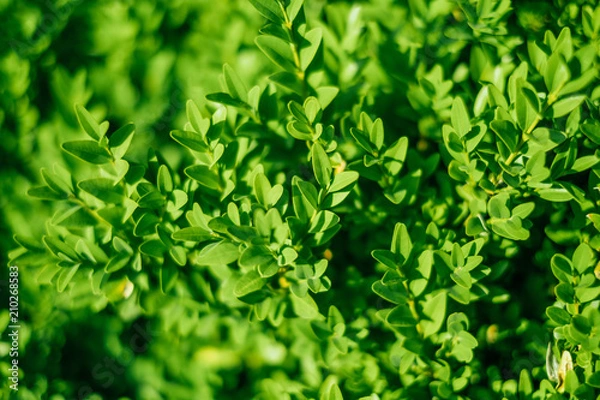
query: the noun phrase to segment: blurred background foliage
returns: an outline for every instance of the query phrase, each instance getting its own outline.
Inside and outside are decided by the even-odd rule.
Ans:
[[[133,147],[145,156],[148,147],[162,148],[167,155],[175,146],[168,134],[169,130],[182,125],[185,118],[185,102],[218,90],[222,65],[226,62],[234,66],[247,81],[256,81],[272,68],[252,42],[263,20],[247,1],[209,1],[10,1],[0,2],[0,180],[0,249],[2,264],[6,265],[8,252],[14,248],[13,233],[38,238],[54,210],[51,204],[34,200],[26,195],[27,189],[40,179],[39,170],[57,163],[68,166],[69,160],[59,148],[64,140],[78,137],[80,130],[73,109],[75,103],[84,105],[116,126],[131,122],[136,124],[138,133]],[[136,331],[128,332],[134,315],[128,315],[126,309],[113,309],[89,318],[88,304],[76,304],[69,293],[57,294],[53,288],[39,285],[27,270],[20,270],[21,366],[25,372],[21,381],[19,399],[60,398],[75,399],[98,391],[106,399],[128,396],[135,398],[157,398],[155,387],[162,387],[163,396],[174,398],[211,398],[214,394],[207,388],[220,386],[219,370],[241,371],[245,354],[257,348],[246,336],[250,328],[244,320],[212,316],[197,322],[198,338],[179,348],[177,333],[155,346],[151,353],[127,360],[112,368],[102,363],[106,356],[120,361],[123,351],[131,351],[127,344]],[[279,363],[285,353],[279,345],[263,335],[254,340],[266,342],[266,350],[253,356],[254,363]],[[169,386],[163,370],[173,368],[183,373],[196,387],[185,392]],[[8,325],[8,312],[3,301],[2,326]],[[8,344],[4,341],[0,349],[3,358],[8,356]],[[148,345],[154,337],[145,335],[139,345]],[[212,365],[203,365],[203,353],[212,360]],[[8,365],[2,361],[3,377]],[[125,374],[119,365],[128,366]],[[224,382],[226,388],[235,382]],[[2,387],[8,382],[4,376]]]
[[[308,320],[296,319],[276,327],[249,322],[244,308],[209,306],[189,299],[190,288],[181,289],[182,296],[150,295],[143,314],[135,297],[113,302],[71,292],[58,293],[22,268],[20,277],[21,357],[22,373],[18,398],[167,399],[253,398],[266,399],[338,398],[333,386],[339,382],[348,398],[400,399],[399,352],[394,346],[396,335],[374,316],[384,306],[369,289],[385,270],[368,256],[373,249],[388,247],[392,229],[387,219],[434,220],[452,228],[468,206],[452,191],[446,171],[427,177],[430,184],[409,207],[388,212],[382,202],[369,204],[371,186],[364,184],[360,214],[346,210],[345,228],[331,246],[339,270],[331,272],[337,285],[320,299],[321,304],[333,303],[342,311],[353,340],[350,351],[337,353],[316,338]],[[276,70],[253,43],[265,21],[246,0],[136,1],[60,1],[0,0],[0,193],[0,256],[6,266],[9,251],[16,247],[11,236],[40,237],[56,206],[28,198],[26,190],[41,180],[39,168],[60,164],[72,169],[82,168],[60,150],[60,144],[82,135],[72,105],[83,104],[100,120],[108,120],[114,128],[132,121],[137,127],[132,152],[143,159],[150,147],[159,149],[172,167],[180,164],[184,154],[168,133],[186,124],[185,101],[193,98],[204,112],[214,110],[204,96],[219,91],[224,62],[230,64],[245,83],[267,85],[265,77]],[[598,22],[591,23],[592,37],[584,31],[583,8],[600,21],[600,12],[594,1],[576,0],[493,2],[486,19],[476,20],[463,10],[475,9],[479,2],[436,0],[374,0],[366,2],[306,0],[308,16],[328,26],[324,60],[329,77],[341,89],[335,121],[366,108],[385,119],[386,130],[410,137],[411,145],[424,155],[432,155],[442,140],[440,126],[449,122],[453,96],[475,97],[473,77],[494,61],[495,72],[506,78],[526,54],[526,41],[542,40],[547,29],[558,35],[563,27],[570,27],[576,44],[589,39],[598,46]],[[487,256],[496,263],[495,297],[507,296],[500,288],[512,288],[510,303],[476,303],[469,312],[480,347],[472,369],[464,373],[474,384],[472,398],[514,398],[521,369],[531,370],[536,383],[544,379],[545,350],[550,337],[543,310],[554,301],[549,258],[574,236],[578,226],[553,231],[568,238],[552,242],[538,235],[526,242],[499,241]],[[341,144],[340,151],[352,159],[359,152],[355,146]],[[0,329],[9,325],[5,302],[1,303]],[[568,217],[563,206],[552,217],[562,224]],[[480,67],[476,47],[483,43],[487,52]],[[8,363],[2,360],[0,372],[5,383]],[[7,356],[8,342],[1,342],[0,355]],[[329,318],[336,321],[344,318],[334,313]]]
[[[22,190],[31,182],[37,180],[40,167],[52,165],[65,157],[59,147],[63,140],[76,136],[80,130],[72,108],[75,103],[84,105],[117,126],[133,121],[138,130],[139,149],[174,145],[167,135],[171,128],[183,125],[186,99],[199,99],[219,89],[219,76],[224,62],[234,65],[245,79],[255,81],[271,68],[252,43],[262,20],[249,3],[241,1],[179,1],[175,2],[135,1],[49,1],[2,2],[0,13],[3,23],[0,29],[4,44],[0,50],[1,151],[2,165],[2,208],[7,224],[3,226],[3,234],[8,235],[7,225],[16,233],[40,228],[41,218],[26,224],[23,211],[32,206]],[[11,239],[1,240],[4,255],[12,247]]]

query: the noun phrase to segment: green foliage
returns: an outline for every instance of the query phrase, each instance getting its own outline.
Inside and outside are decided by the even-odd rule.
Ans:
[[[255,0],[180,4],[66,4],[53,29],[46,32],[38,17],[55,6],[21,5],[30,15],[21,21],[7,5],[0,12],[11,17],[12,48],[3,50],[0,70],[14,79],[3,80],[2,130],[10,133],[2,151],[13,154],[3,182],[23,205],[5,209],[6,227],[18,245],[8,256],[23,274],[22,398],[84,398],[431,399],[595,399],[600,393],[600,172],[599,7],[592,1],[532,3],[501,1],[322,2],[310,0]],[[24,76],[30,66],[49,76],[51,100],[43,100]],[[64,53],[65,37],[83,21],[87,37],[70,56]],[[32,362],[41,345],[47,365]],[[2,309],[0,325],[7,330],[7,311]],[[118,369],[106,367],[105,359],[118,363]],[[44,203],[23,199],[24,192]]]

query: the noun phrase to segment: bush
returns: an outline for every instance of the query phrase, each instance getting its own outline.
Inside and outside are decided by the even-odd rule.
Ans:
[[[9,265],[18,267],[20,288],[19,398],[266,399],[593,399],[600,394],[600,191],[600,90],[597,85],[600,25],[600,7],[591,1],[533,3],[498,1],[329,2],[313,0],[252,0],[248,1],[169,3],[72,2],[59,5],[26,2],[0,11],[12,21],[5,28],[14,39],[2,55],[3,97],[6,164],[1,185],[18,200],[5,208],[5,235],[12,232],[19,247],[11,251]],[[5,332],[10,333],[11,313],[5,308],[0,316]],[[22,195],[27,186],[29,195],[44,201],[33,203]],[[9,362],[0,369],[10,385]],[[7,338],[1,351],[8,356],[11,344]],[[247,39],[262,25],[254,43]]]

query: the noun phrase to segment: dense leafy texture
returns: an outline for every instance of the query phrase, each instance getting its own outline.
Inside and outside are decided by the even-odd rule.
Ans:
[[[185,3],[121,2],[9,3],[0,6],[9,45],[0,48],[0,90],[3,169],[3,246],[21,276],[20,398],[267,399],[595,399],[600,393],[600,90],[598,86],[600,7],[593,1],[520,2],[481,0],[326,2],[314,0],[232,0]],[[0,327],[8,333],[9,317],[3,302]],[[6,383],[9,363],[2,361],[0,373]],[[8,339],[3,334],[2,355],[7,355]]]

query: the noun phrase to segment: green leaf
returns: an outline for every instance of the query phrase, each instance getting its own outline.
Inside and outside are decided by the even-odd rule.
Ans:
[[[563,132],[556,130],[545,128],[537,128],[531,133],[529,141],[526,144],[527,148],[529,148],[536,152],[540,150],[546,152],[554,148],[566,140],[566,136]],[[527,151],[524,152],[528,153]]]
[[[581,243],[576,249],[573,255],[572,262],[573,260],[573,265],[577,271],[581,274],[583,274],[591,264],[594,256],[592,250],[589,245],[585,243]]]
[[[272,188],[270,183],[266,176],[262,173],[257,173],[254,178],[254,188],[255,194],[259,203],[265,207],[269,207],[269,193]]]
[[[468,236],[472,236],[474,237],[479,235],[484,232],[485,232],[485,224],[477,217],[469,216],[466,221],[465,226],[465,231]]]
[[[163,266],[159,271],[159,283],[161,291],[166,294],[172,289],[177,280],[178,275],[178,271],[172,264],[167,266]]]
[[[306,117],[304,122],[308,123],[308,124],[312,125],[319,120],[322,112],[321,106],[316,98],[310,95],[305,101],[303,106],[304,110],[304,113],[299,115]],[[290,107],[290,112],[296,108],[294,107]],[[294,102],[290,102],[290,105],[297,104]]]
[[[569,283],[561,282],[555,288],[555,293],[558,299],[563,302],[567,304],[573,304],[574,302],[575,293],[573,287]]]
[[[216,239],[211,233],[199,227],[186,227],[177,231],[172,234],[172,238],[175,240],[188,241],[200,243],[203,242]]]
[[[56,264],[47,264],[46,266],[42,267],[40,271],[35,276],[36,282],[39,284],[51,284],[55,276],[60,272],[64,270],[64,268],[62,268]]]
[[[552,118],[559,118],[568,114],[576,108],[580,106],[587,96],[585,95],[574,95],[569,97],[563,98],[552,104],[551,109],[551,114]]]
[[[256,228],[247,226],[229,226],[226,231],[236,238],[244,242],[251,242],[260,235]]]
[[[259,13],[269,20],[275,23],[280,24],[284,22],[284,15],[282,10],[277,0],[249,0],[252,5],[259,11]]]
[[[571,283],[572,279],[573,267],[571,262],[568,258],[561,254],[555,254],[551,260],[551,268],[554,275],[560,282]]]
[[[142,243],[139,247],[139,251],[144,254],[151,257],[158,258],[162,258],[167,249],[163,242],[157,239],[149,239]]]
[[[70,141],[62,144],[63,149],[70,154],[84,161],[94,164],[102,164],[109,163],[112,159],[111,155],[105,148],[101,147],[97,142],[89,140],[79,140],[77,141]]]
[[[517,216],[513,216],[508,219],[503,219],[495,220],[491,221],[491,227],[493,232],[503,237],[514,240],[527,240],[530,235],[529,231],[522,226],[522,220]]]
[[[94,226],[98,224],[98,220],[93,217],[88,211],[79,206],[75,206],[68,209],[63,212],[58,212],[54,215],[52,220],[52,224],[58,225],[69,228],[81,228],[89,226]]]
[[[383,122],[379,117],[374,121],[369,133],[370,141],[374,145],[379,151],[383,145],[384,141],[384,129]]]
[[[82,106],[76,103],[75,108],[77,118],[80,125],[83,129],[91,138],[96,140],[96,141],[100,140],[102,136],[100,127],[96,119]]]
[[[572,194],[564,188],[560,187],[556,187],[552,188],[548,188],[538,189],[536,192],[540,198],[553,202],[566,202],[571,200],[574,198]]]
[[[450,276],[453,281],[460,286],[469,289],[472,287],[472,279],[470,274],[467,269],[462,267],[458,267],[452,272]]]
[[[133,255],[133,250],[129,244],[124,240],[117,236],[114,236],[112,242],[113,248],[118,252],[123,252],[129,255]]]
[[[57,257],[63,259],[65,255],[69,260],[75,261],[79,259],[79,256],[72,246],[66,243],[57,237],[47,235],[42,237],[42,241],[50,251],[52,253]]]
[[[271,261],[258,265],[258,271],[262,278],[269,278],[275,275],[279,270],[279,266],[274,258]]]
[[[408,137],[402,137],[395,142],[384,152],[383,157],[383,165],[388,171],[391,176],[395,176],[399,174],[405,161],[408,148]]]
[[[498,107],[506,110],[509,108],[507,100],[504,94],[493,84],[485,85],[488,89],[489,93],[489,99],[490,107]]]
[[[176,189],[171,193],[170,200],[174,201],[173,202],[173,206],[175,210],[179,210],[188,203],[188,196],[186,192],[182,190]],[[168,211],[170,211],[169,208]]]
[[[240,215],[238,206],[233,202],[230,202],[227,206],[227,216],[231,221],[234,224],[238,226],[241,224]]]
[[[167,166],[163,164],[164,165],[160,165],[157,176],[157,186],[160,192],[165,195],[172,192],[174,188],[173,180],[170,172]]]
[[[451,115],[451,122],[453,127],[460,138],[466,135],[471,129],[471,125],[469,117],[467,110],[463,101],[460,97],[455,97],[452,104]]]
[[[69,284],[79,268],[80,264],[75,264],[71,267],[62,269],[59,274],[56,283],[58,292],[61,293],[65,290],[68,284]]]
[[[135,124],[129,123],[120,128],[112,134],[109,138],[109,146],[114,158],[117,160],[121,159],[126,153],[130,146],[135,130]]]
[[[140,208],[144,208],[157,210],[161,208],[165,203],[165,199],[163,195],[159,192],[154,190],[145,194],[138,199],[137,203]]]
[[[266,200],[267,202],[267,206],[272,207],[276,205],[282,197],[285,191],[282,185],[278,184],[276,184],[271,188],[267,194]]]
[[[300,298],[307,296],[308,290],[308,285],[306,281],[305,281],[299,280],[301,281],[292,282],[290,288],[290,293],[294,295],[299,297]]]
[[[520,399],[527,399],[533,392],[533,385],[530,374],[527,369],[522,369],[520,374],[518,388]]]
[[[412,279],[409,283],[409,288],[414,296],[420,296],[426,288],[430,278],[433,265],[433,252],[430,250],[425,250],[419,255],[416,270],[420,274],[420,278]]]
[[[451,253],[451,267],[454,268],[461,268],[465,266],[465,258],[463,250],[459,243],[453,243]]]
[[[417,325],[417,321],[410,310],[409,305],[398,305],[390,311],[390,312],[387,316],[386,321],[391,325],[401,327],[413,327]]]
[[[170,136],[177,142],[183,146],[191,150],[199,152],[207,152],[209,149],[208,145],[205,143],[203,138],[200,134],[189,131],[175,130],[170,132]]]
[[[571,321],[571,325],[580,333],[584,335],[589,335],[592,329],[592,327],[589,320],[585,316],[579,315],[574,315]]]
[[[73,189],[72,184],[70,180],[66,181],[56,174],[50,174],[46,168],[41,168],[41,173],[44,180],[49,187],[54,191],[58,193],[63,193],[67,194],[72,193]]]
[[[287,9],[288,19],[289,17],[290,22],[293,22],[300,11],[304,2],[304,0],[290,0]]]
[[[319,103],[323,109],[327,108],[336,97],[340,90],[338,87],[332,86],[319,86],[316,90]]]
[[[197,181],[201,185],[210,189],[217,190],[221,190],[220,181],[218,175],[208,167],[204,165],[194,165],[184,169],[184,173],[189,177]]]
[[[506,146],[508,150],[512,152],[516,151],[516,150],[520,136],[520,132],[516,128],[512,122],[506,120],[502,120],[494,119],[490,124],[491,129],[496,133],[498,137]]]
[[[211,123],[210,119],[203,118],[197,105],[193,100],[188,100],[186,103],[186,114],[191,126],[196,133],[200,135],[200,141],[203,142],[210,128]],[[199,151],[205,151],[203,150],[196,150]]]
[[[256,271],[252,270],[242,276],[237,282],[234,289],[234,295],[237,297],[243,297],[253,292],[259,291],[265,285],[266,281]]]
[[[371,255],[375,259],[387,267],[391,269],[395,269],[402,264],[397,260],[397,256],[392,252],[387,250],[376,250],[378,249],[372,251]]]
[[[595,388],[600,388],[600,371],[596,371],[587,377],[586,383],[591,386]]]
[[[156,226],[160,221],[158,217],[152,213],[149,212],[142,215],[137,222],[134,229],[134,235],[138,237],[142,237],[148,235],[156,233]]]
[[[576,295],[580,303],[585,303],[589,302],[594,301],[600,297],[600,286],[596,286],[592,287],[580,287],[575,289]]]
[[[520,87],[517,93],[515,104],[518,126],[524,131],[528,131],[533,125],[534,121],[538,118],[539,108],[539,100],[534,92],[530,89],[526,87]]]
[[[555,306],[551,306],[546,309],[546,315],[553,321],[559,325],[566,325],[570,323],[571,317],[569,313],[563,309]]]
[[[38,186],[28,189],[27,194],[30,196],[38,198],[45,200],[63,200],[68,198],[68,194],[60,192],[57,192],[49,187],[50,186]]]
[[[307,294],[302,297],[300,297],[293,293],[290,293],[289,297],[291,301],[293,309],[295,314],[301,318],[313,320],[316,319],[323,319],[319,312],[317,304],[311,296]]]
[[[394,254],[402,256],[404,262],[408,259],[411,253],[413,246],[406,226],[402,223],[396,223],[392,239],[391,250]]]
[[[522,203],[513,208],[512,212],[512,216],[516,216],[522,219],[526,218],[532,213],[535,208],[535,203],[533,202],[529,202],[525,203]]]
[[[243,101],[233,97],[230,94],[222,92],[217,92],[206,95],[207,100],[238,108],[245,108],[249,109],[251,107]]]
[[[122,188],[116,185],[113,180],[105,178],[96,178],[82,181],[77,184],[80,189],[90,194],[106,203],[110,203],[114,204],[123,202],[124,194]]]
[[[308,233],[314,233],[323,232],[335,226],[339,223],[340,219],[336,214],[328,210],[321,210],[312,218]]]
[[[587,213],[587,218],[591,221],[596,229],[597,230],[600,232],[600,214],[593,213],[589,213],[588,215]]]
[[[328,194],[323,201],[322,206],[322,207],[327,208],[332,208],[342,203],[348,196],[350,192],[349,190],[347,191],[343,190],[338,192]]]
[[[344,171],[333,176],[333,180],[329,188],[328,192],[336,192],[341,191],[344,189],[348,190],[347,188],[352,185],[358,180],[359,176],[358,172],[352,171]]]
[[[328,390],[323,393],[319,400],[344,400],[341,390],[338,385],[339,384],[333,383],[329,388]]]
[[[129,174],[130,170],[131,170],[129,162],[123,159],[115,159],[115,163],[111,166],[113,170],[108,173],[115,177],[115,182],[118,183],[124,181],[123,183],[132,182],[131,178],[133,174]],[[133,168],[139,168],[142,166],[138,165]]]
[[[296,74],[285,71],[281,71],[269,76],[269,80],[295,93],[300,94],[303,92],[303,83]],[[325,103],[321,101],[322,104],[326,104]]]
[[[569,27],[564,27],[561,31],[558,37],[552,47],[554,52],[560,54],[564,57],[566,61],[570,61],[573,54],[573,45],[571,37],[571,33]]]
[[[261,302],[254,305],[254,311],[256,316],[259,321],[264,321],[268,316],[268,314],[273,305],[273,303],[272,298],[268,297]]]
[[[291,264],[298,258],[298,254],[293,248],[289,247],[284,247],[281,251],[280,265],[282,266]]]
[[[278,65],[288,72],[295,72],[297,69],[294,60],[294,56],[290,44],[277,37],[269,35],[264,35],[256,37],[255,41],[260,50],[274,63]]]
[[[555,52],[549,58],[546,65],[544,73],[544,80],[549,93],[556,96],[561,89],[569,80],[571,75],[568,67],[564,60],[559,53]]]
[[[458,333],[455,338],[456,344],[452,352],[453,356],[459,361],[467,363],[471,361],[473,357],[472,349],[476,348],[478,344],[477,339],[467,331],[463,330]]]
[[[322,32],[321,28],[315,28],[306,33],[303,37],[303,40],[300,46],[299,56],[300,58],[300,66],[302,71],[306,71],[310,65],[314,58],[318,50],[322,40]]]
[[[239,247],[232,242],[224,240],[216,243],[209,244],[202,249],[195,260],[195,264],[200,266],[205,265],[209,266],[212,265],[218,265],[229,264],[239,259]]]
[[[381,297],[386,300],[397,305],[402,304],[406,304],[408,299],[408,294],[402,282],[399,279],[394,281],[385,283],[381,281],[375,281],[372,286],[372,291]]]
[[[287,105],[287,109],[294,118],[303,124],[310,125],[311,123],[306,115],[305,107],[299,103],[295,101],[290,101]],[[308,101],[308,98],[305,102],[305,106]]]
[[[313,133],[311,129],[307,124],[297,121],[290,121],[286,127],[291,136],[299,140],[312,141]]]
[[[352,127],[351,129],[350,127],[350,132],[351,136],[355,139],[358,145],[363,148],[366,152],[370,154],[374,154],[375,152],[371,144],[366,135],[362,130]]]
[[[423,315],[427,317],[426,319],[422,319],[420,322],[424,338],[430,336],[438,332],[443,325],[446,319],[446,309],[447,297],[446,292],[442,290],[434,296],[426,296],[425,300],[421,302],[423,311]]]
[[[318,194],[316,189],[314,185],[309,182],[304,181],[300,179],[296,179],[298,180],[293,180],[293,182],[298,189],[304,201],[309,208],[310,214],[309,216],[312,217],[313,212],[318,208]]]
[[[274,260],[274,256],[267,246],[263,245],[251,245],[243,251],[240,256],[239,261],[240,266],[247,268],[251,268],[259,265],[266,264],[269,262]]]
[[[331,181],[332,168],[331,163],[329,157],[321,145],[317,142],[312,144],[311,152],[312,164],[315,177],[317,181],[321,187],[326,188]]]
[[[247,89],[239,77],[232,68],[228,64],[224,64],[223,69],[223,74],[226,86],[229,93],[232,97],[240,100],[247,103],[248,99],[248,94]]]
[[[116,272],[124,267],[129,263],[130,259],[130,255],[126,253],[119,253],[111,258],[108,262],[105,268],[105,272],[110,273]]]
[[[595,155],[586,156],[580,157],[575,161],[571,167],[571,171],[578,172],[582,172],[590,169],[596,166],[600,162],[600,158]]]
[[[509,200],[509,196],[505,193],[501,193],[492,197],[491,197],[488,203],[487,208],[489,215],[494,218],[505,219],[511,218],[510,211],[507,205]]]
[[[590,68],[579,76],[565,84],[558,94],[559,96],[563,96],[586,89],[589,86],[597,79],[597,68]]]

